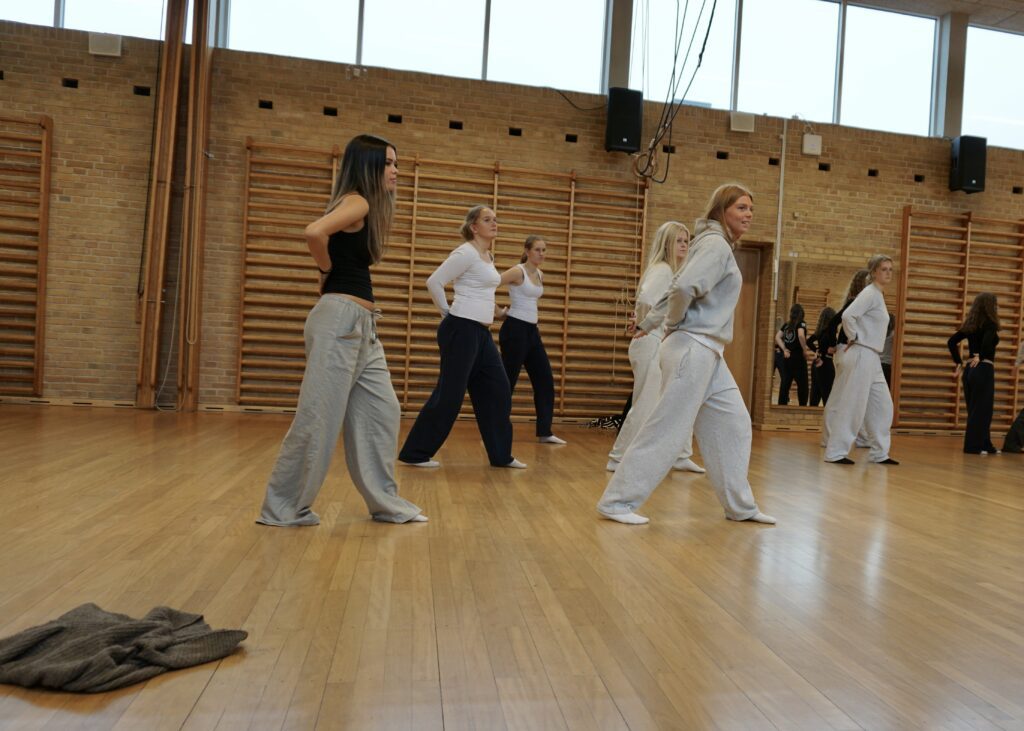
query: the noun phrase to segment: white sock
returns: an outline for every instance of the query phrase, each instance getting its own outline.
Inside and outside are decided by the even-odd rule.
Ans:
[[[550,436],[541,437],[537,438],[540,443],[551,444],[567,444],[566,441],[554,435],[548,435]]]
[[[408,462],[404,462],[402,463],[414,467],[425,468],[435,468],[440,467],[440,462],[433,460],[428,460],[421,462],[416,463]]]
[[[676,460],[673,466],[672,470],[692,472],[702,474],[707,471],[688,458],[681,458]]]
[[[523,469],[527,468],[527,465],[514,458],[513,458],[511,462],[505,465],[506,468]]]
[[[619,462],[613,459],[609,459],[606,465],[606,471],[615,472],[619,464]]]
[[[649,523],[649,518],[637,514],[633,512],[619,513],[612,514],[600,512],[599,514],[606,519],[630,525],[641,525]]]
[[[428,517],[422,514],[418,514],[406,522],[428,522]]]
[[[773,525],[777,522],[775,518],[766,514],[758,512],[753,516],[746,519],[746,521]]]

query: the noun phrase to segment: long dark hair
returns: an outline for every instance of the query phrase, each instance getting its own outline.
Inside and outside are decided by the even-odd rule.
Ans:
[[[799,304],[794,303],[791,307],[787,324],[788,328],[793,331],[797,330],[805,315],[803,307]]]
[[[815,331],[816,336],[820,337],[823,333],[831,320],[835,317],[836,311],[830,307],[826,307],[820,312]]]
[[[960,330],[965,333],[975,332],[989,322],[993,323],[997,331],[1000,326],[997,309],[997,297],[991,292],[981,292],[975,298],[961,326]]]
[[[369,211],[366,217],[369,250],[373,263],[379,262],[386,252],[395,205],[394,193],[387,190],[384,178],[388,148],[395,150],[395,146],[383,138],[365,134],[354,137],[346,146],[326,212],[333,210],[345,195],[354,192],[364,197],[369,205]]]

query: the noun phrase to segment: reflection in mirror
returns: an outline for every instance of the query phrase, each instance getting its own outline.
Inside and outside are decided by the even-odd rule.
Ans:
[[[776,320],[772,337],[774,341],[773,402],[780,406],[805,406],[821,408],[827,400],[834,378],[832,355],[834,351],[835,328],[827,327],[830,320],[837,326],[833,316],[842,308],[852,277],[859,268],[853,264],[807,260],[785,259],[780,262]]]

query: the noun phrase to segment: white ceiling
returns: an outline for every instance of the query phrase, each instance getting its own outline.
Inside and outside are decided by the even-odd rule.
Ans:
[[[913,13],[940,16],[953,11],[969,15],[969,23],[995,28],[1024,33],[1024,0],[866,0],[863,4]]]

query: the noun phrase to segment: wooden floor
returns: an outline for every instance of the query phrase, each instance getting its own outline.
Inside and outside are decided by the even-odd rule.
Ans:
[[[253,522],[288,417],[223,414],[163,414],[144,411],[0,405],[0,637],[46,621],[84,602],[139,616],[160,603],[203,614],[213,627],[244,628],[250,635],[240,651],[223,661],[160,676],[144,685],[92,697],[0,687],[0,727],[7,729],[582,729],[1024,729],[1024,455],[964,456],[956,438],[896,437],[893,454],[904,462],[898,469],[867,464],[863,451],[854,467],[823,465],[816,434],[755,433],[751,477],[762,508],[780,519],[777,527],[726,522],[703,477],[673,473],[644,508],[651,525],[633,528],[597,519],[593,507],[607,480],[603,467],[613,432],[562,426],[567,447],[535,445],[529,424],[516,424],[516,456],[531,466],[525,471],[489,469],[473,423],[461,422],[440,455],[442,470],[399,469],[402,492],[425,508],[429,524],[373,524],[338,459],[315,506],[325,521],[318,528],[272,529]]]

